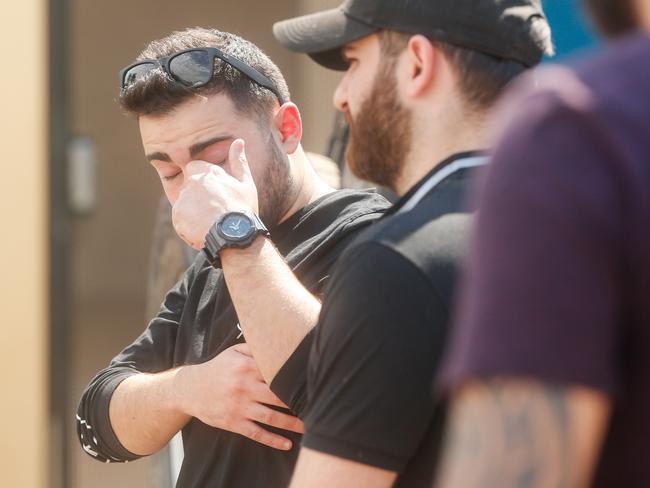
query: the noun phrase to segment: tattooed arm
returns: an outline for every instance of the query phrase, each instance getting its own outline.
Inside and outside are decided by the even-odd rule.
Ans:
[[[456,394],[452,404],[437,488],[463,488],[486,487],[513,488],[580,488],[590,486],[608,420],[610,407],[608,399],[598,392],[584,388],[568,386],[564,387],[512,379],[467,382]]]

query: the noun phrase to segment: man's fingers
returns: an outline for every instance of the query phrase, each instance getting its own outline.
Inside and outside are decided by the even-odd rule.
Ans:
[[[245,421],[243,424],[239,433],[261,444],[280,450],[290,450],[292,446],[291,440],[270,432],[264,429],[253,421]]]
[[[301,434],[304,433],[304,425],[302,421],[296,417],[282,412],[277,411],[271,408],[261,404],[255,404],[251,409],[249,416],[251,419],[266,425]]]
[[[229,161],[232,175],[240,181],[252,181],[252,177],[245,150],[245,142],[241,139],[237,139],[230,145],[229,156]]]
[[[256,383],[252,388],[252,399],[257,402],[280,407],[285,408],[289,407],[272,392],[267,384],[263,380]]]

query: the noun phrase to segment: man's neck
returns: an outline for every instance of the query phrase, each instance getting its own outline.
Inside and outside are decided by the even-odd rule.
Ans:
[[[414,130],[410,153],[407,157],[394,189],[399,196],[403,196],[435,167],[455,154],[471,151],[487,149],[488,145],[483,120],[475,119],[474,124],[462,123],[454,127],[450,125],[439,130],[431,128],[422,131]]]
[[[641,29],[642,28],[646,33],[650,33],[650,6],[647,1],[643,0],[637,0],[637,12],[639,16]]]
[[[316,173],[312,165],[301,146],[299,147],[294,154],[290,155],[292,162],[292,167],[295,168],[295,180],[298,186],[295,197],[288,211],[284,214],[279,223],[283,222],[289,218],[301,209],[325,195],[336,190],[326,184]]]

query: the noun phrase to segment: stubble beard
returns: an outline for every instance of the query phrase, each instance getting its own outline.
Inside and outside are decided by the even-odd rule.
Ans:
[[[348,113],[347,118],[350,124],[350,140],[346,155],[349,168],[357,177],[395,190],[396,184],[400,176],[411,146],[412,136],[411,112],[402,105],[398,98],[395,62],[382,61],[369,96],[363,102],[356,117]]]
[[[270,133],[267,144],[271,151],[271,157],[262,175],[261,181],[256,182],[259,198],[259,209],[261,221],[268,227],[276,227],[282,218],[289,210],[296,197],[297,186],[291,170],[291,165],[288,155],[280,150]]]

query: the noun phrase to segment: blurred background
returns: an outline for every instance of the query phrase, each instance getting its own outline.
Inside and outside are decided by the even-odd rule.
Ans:
[[[340,0],[241,0],[234,2],[199,0],[113,0],[24,0],[4,2],[0,35],[6,58],[0,69],[1,96],[0,147],[4,156],[0,200],[0,212],[4,223],[0,248],[0,268],[5,276],[0,282],[0,308],[4,314],[0,378],[2,385],[0,455],[2,486],[28,488],[168,487],[174,463],[168,454],[126,465],[103,465],[92,460],[77,446],[74,419],[78,398],[89,379],[144,329],[164,290],[184,266],[182,250],[169,233],[164,211],[159,210],[162,195],[159,182],[143,157],[136,121],[122,115],[116,103],[118,69],[131,62],[148,41],[188,26],[211,26],[239,34],[263,48],[282,69],[303,116],[305,128],[304,145],[307,151],[339,157],[341,148],[330,142],[337,133],[331,98],[339,75],[322,69],[304,57],[287,53],[273,39],[270,26],[277,20],[338,5]],[[595,44],[576,0],[546,0],[545,5],[553,27],[559,62]]]

